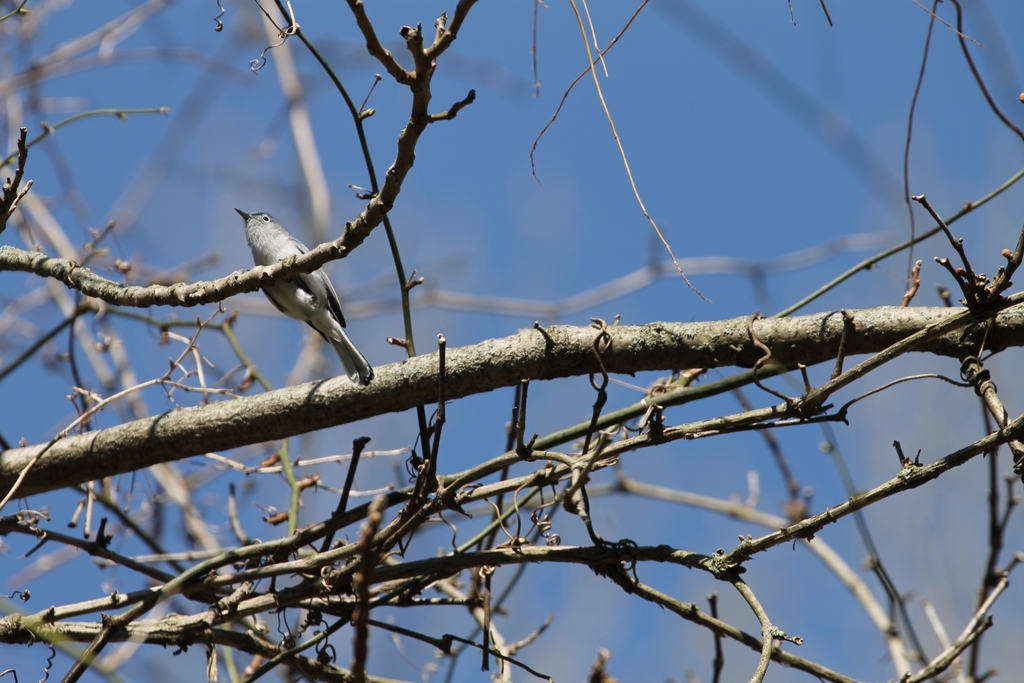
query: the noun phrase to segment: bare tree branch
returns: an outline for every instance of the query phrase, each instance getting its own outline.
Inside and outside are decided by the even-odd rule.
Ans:
[[[36,465],[20,490],[26,495],[209,452],[288,437],[436,401],[438,361],[432,353],[379,369],[373,385],[357,389],[343,377],[290,387],[250,397],[187,408],[58,441]],[[447,353],[446,397],[450,400],[518,384],[522,378],[551,379],[602,371],[593,353],[593,330],[588,327],[555,326],[452,350]],[[748,317],[705,323],[654,323],[643,326],[608,326],[612,342],[600,360],[611,374],[693,367],[752,366],[761,355],[747,333]],[[944,326],[948,334],[920,341],[913,350],[954,357],[978,348],[980,330],[953,331],[956,324],[967,327],[973,320],[969,313],[955,309],[886,307],[851,312],[856,328],[847,334],[846,351],[850,354],[879,352],[931,326]],[[760,319],[754,323],[758,339],[773,348],[773,359],[782,365],[831,361],[837,352],[845,321],[838,312],[783,319]],[[1024,344],[1024,306],[1015,306],[1000,313],[990,324],[985,346],[992,352]],[[42,445],[0,452],[0,492],[6,492]],[[1014,295],[1012,302],[1024,299],[1024,295]]]

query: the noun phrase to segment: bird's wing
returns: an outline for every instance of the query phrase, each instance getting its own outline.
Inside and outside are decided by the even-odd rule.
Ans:
[[[308,274],[301,274],[293,277],[299,287],[307,291],[314,299],[317,305],[323,299],[328,309],[334,316],[342,328],[347,326],[341,308],[341,304],[333,285],[322,268]],[[307,247],[294,237],[289,235],[293,244],[298,250],[299,255],[308,253]]]
[[[272,288],[264,287],[263,292],[268,299],[280,312],[290,316],[291,315],[274,297],[272,293]]]
[[[335,317],[342,328],[346,327],[346,323],[342,313],[340,301],[334,288],[330,280],[324,271],[321,269],[311,275],[318,276],[322,280],[325,287],[326,302],[329,309]]]

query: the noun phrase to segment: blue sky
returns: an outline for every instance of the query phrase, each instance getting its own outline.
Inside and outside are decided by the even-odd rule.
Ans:
[[[912,1],[829,3],[835,26],[827,26],[818,2],[793,2],[795,25],[784,2],[694,2],[651,1],[610,54],[599,80],[644,202],[708,303],[671,274],[644,288],[559,317],[503,314],[492,306],[466,311],[425,304],[427,293],[462,293],[542,303],[569,297],[666,258],[635,200],[590,77],[580,82],[535,151],[537,182],[530,173],[529,149],[587,58],[568,2],[540,7],[537,46],[540,94],[533,96],[530,2],[480,2],[436,70],[432,108],[443,110],[475,88],[478,98],[454,120],[429,127],[392,215],[405,266],[427,280],[415,293],[414,333],[420,352],[430,352],[440,332],[452,348],[506,335],[534,323],[587,325],[592,316],[629,324],[717,319],[779,311],[863,258],[907,237],[910,223],[902,198],[902,159],[911,97],[919,68],[929,15]],[[132,32],[84,54],[111,56],[5,96],[7,133],[89,109],[170,107],[170,114],[88,119],[70,125],[33,150],[28,165],[33,191],[74,245],[90,240],[88,230],[119,220],[105,246],[137,268],[171,269],[217,254],[187,277],[211,279],[252,264],[235,208],[273,213],[309,245],[316,241],[306,189],[277,75],[277,50],[257,75],[248,68],[267,43],[255,4],[225,1],[224,32],[214,32],[215,2],[171,2]],[[523,660],[560,681],[583,679],[600,646],[613,650],[610,671],[622,680],[683,680],[689,669],[710,681],[711,636],[578,567],[528,569],[501,627],[509,640],[520,639],[555,613],[546,637],[522,652]],[[888,569],[904,592],[930,655],[940,650],[921,610],[921,599],[931,600],[953,634],[970,618],[984,557],[986,467],[980,459],[920,490],[882,504],[866,514]],[[937,24],[917,109],[909,167],[911,193],[925,193],[942,216],[986,194],[1024,166],[1021,142],[993,116],[967,69],[954,32]],[[804,548],[779,548],[751,563],[747,578],[779,626],[806,639],[798,653],[864,681],[892,678],[883,640],[848,592]],[[854,479],[863,490],[896,474],[895,438],[930,461],[983,433],[971,392],[920,383],[900,386],[858,406],[836,433]],[[632,477],[725,498],[748,495],[749,472],[757,471],[762,509],[780,515],[785,489],[759,436],[741,434],[632,454],[622,464]],[[329,271],[344,300],[350,335],[376,367],[400,360],[404,351],[383,341],[403,334],[394,269],[382,228]],[[330,196],[329,236],[335,237],[364,204],[348,186],[369,185],[350,118],[332,84],[297,40],[290,40]],[[713,552],[758,529],[699,510],[611,495],[595,499],[594,518],[604,536]],[[74,418],[64,336],[2,382],[0,432],[10,442],[43,442]],[[1021,127],[1024,4],[981,1],[966,3],[972,53],[999,107]],[[241,311],[236,328],[246,350],[275,387],[342,371],[336,361],[293,375],[308,330],[251,293],[225,302]],[[294,1],[297,19],[359,103],[382,68],[367,55],[346,4]],[[28,40],[4,34],[0,74],[9,79],[58,46],[129,11],[137,2],[76,3],[35,7],[40,24]],[[507,390],[463,400],[449,407],[443,470],[453,472],[501,452],[512,393]],[[1021,221],[1024,188],[1015,187],[953,227],[983,271],[995,272],[1000,249],[1014,247]],[[137,587],[134,578],[78,558],[27,583],[35,596],[28,609]],[[797,478],[812,489],[814,512],[846,499],[832,460],[820,452],[821,430],[809,426],[777,434]],[[899,304],[905,285],[905,253],[834,289],[802,312]],[[368,435],[374,449],[402,448],[414,438],[415,416],[402,413],[293,440],[304,456],[347,453],[354,436]],[[543,434],[587,418],[594,396],[585,377],[531,387],[531,430]],[[738,597],[700,573],[644,566],[642,580],[703,608],[706,593],[721,592],[723,619],[756,633],[757,623]],[[409,92],[385,76],[368,101],[377,113],[365,122],[378,174],[388,167],[408,112]],[[858,250],[754,282],[714,258],[759,264],[835,239],[861,235]],[[1024,666],[1018,647],[1024,596],[1012,587],[997,608],[985,661],[1009,673]],[[450,2],[370,2],[367,9],[384,43],[408,65],[399,26],[432,21]],[[140,380],[161,374],[181,345],[161,346],[152,327],[111,316]],[[139,653],[122,670],[128,680],[195,680],[203,671],[202,651]],[[53,303],[29,309],[0,339],[4,364],[61,319]],[[256,505],[284,507],[284,487],[265,476],[245,478],[244,516],[253,536],[272,537]],[[918,305],[940,305],[934,285],[952,283],[931,257],[952,255],[949,245],[933,239],[916,249],[924,264]],[[371,672],[408,680],[420,677],[385,634],[373,635]],[[390,615],[434,635],[470,632],[469,618],[446,607],[432,613]],[[599,43],[607,44],[636,8],[636,3],[593,2],[590,7]],[[1008,353],[991,364],[1009,411],[1021,406],[1017,356]],[[866,554],[851,520],[820,534],[857,569]],[[400,458],[364,461],[356,485],[367,491],[395,481]],[[0,272],[0,306],[28,300],[39,279]],[[912,357],[872,381],[925,370],[957,375],[955,360]],[[226,476],[201,487],[196,499],[212,521],[223,523]],[[738,410],[734,398],[725,397],[668,413],[675,423]],[[238,363],[220,336],[205,333],[200,342],[216,376]],[[31,678],[46,657],[43,649],[4,648],[1,660]],[[31,543],[8,537],[0,574],[20,576]],[[60,492],[31,502],[49,507],[57,529],[69,518],[78,496]],[[757,657],[728,645],[727,677],[747,677]],[[143,396],[151,414],[195,401],[154,389]],[[301,519],[318,520],[336,505],[333,493],[310,495]],[[554,521],[565,543],[586,542],[579,521],[563,514]],[[415,550],[428,555],[451,541],[445,528],[418,539]],[[475,654],[459,662],[453,681],[480,681]],[[152,309],[155,319],[208,317],[207,310]],[[403,641],[407,658],[422,665],[433,661],[429,647]],[[610,408],[639,400],[636,390],[613,384]],[[773,666],[766,681],[800,680],[804,675]],[[185,474],[202,473],[210,464],[198,458],[177,464]],[[26,232],[9,227],[1,242],[24,247]],[[324,482],[340,487],[344,466],[322,469]],[[230,455],[252,463],[270,449],[251,447]],[[31,239],[40,241],[42,207],[30,215]],[[1006,548],[1021,548],[1021,526],[1012,523]],[[83,361],[84,383],[97,390],[99,376]],[[112,410],[96,421],[101,428],[124,419]],[[88,334],[102,336],[104,320],[89,320]],[[642,388],[657,377],[621,378]],[[137,542],[125,539],[121,552],[141,552]],[[759,406],[775,401],[747,391]],[[872,575],[860,572],[882,600]],[[932,227],[921,212],[917,229]]]

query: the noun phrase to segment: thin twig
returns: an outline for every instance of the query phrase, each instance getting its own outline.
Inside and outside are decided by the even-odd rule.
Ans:
[[[908,307],[916,294],[920,286],[920,272],[922,265],[922,261],[918,259],[909,272],[909,284],[907,292],[904,295],[901,302],[901,307]]]
[[[367,518],[361,528],[358,544],[359,548],[359,567],[352,577],[352,584],[357,600],[352,619],[354,624],[352,665],[353,683],[365,683],[369,633],[368,622],[370,603],[369,587],[372,582],[372,572],[377,563],[377,556],[373,547],[373,539],[381,523],[383,510],[387,499],[379,496],[371,504]]]
[[[929,22],[918,76],[913,93],[908,117],[903,159],[903,178],[904,202],[908,210],[910,222],[910,239],[912,243],[908,251],[908,261],[907,265],[908,279],[913,283],[913,278],[911,277],[914,251],[913,244],[916,234],[916,227],[915,216],[909,188],[909,161],[915,111],[927,64],[934,24],[937,17],[935,13],[940,0],[934,0]]]
[[[713,666],[712,683],[720,683],[722,671],[724,667],[724,655],[722,645],[722,636],[718,631],[713,631],[714,647],[715,654],[713,661]],[[718,619],[718,593],[712,593],[708,595],[709,608],[712,618]]]
[[[774,639],[783,639],[798,645],[802,645],[802,638],[789,636],[773,625],[766,612],[754,593],[745,582],[737,578],[730,581],[754,612],[760,622],[762,633],[762,641],[761,655],[758,665],[750,679],[750,683],[761,683],[766,675],[768,666],[771,659]]]
[[[570,0],[579,28],[587,54],[590,72],[593,78],[597,94],[607,121],[609,124],[635,199],[643,214],[654,230],[680,275],[684,280],[687,286],[705,301],[709,301],[689,280],[683,271],[663,233],[646,208],[637,188],[621,139],[617,131],[614,121],[604,97],[595,67],[595,60],[592,54],[583,21],[576,4],[576,0]]]
[[[346,512],[348,501],[352,488],[354,482],[354,478],[358,462],[363,450],[370,441],[370,437],[359,437],[353,440],[353,448],[352,455],[346,475],[342,493],[333,516],[338,518]],[[325,536],[324,541],[321,545],[320,553],[325,552],[331,547],[334,536],[334,531],[332,530]]]
[[[956,8],[957,22],[956,30],[963,54],[978,86],[989,106],[1002,123],[1024,141],[1024,132],[1018,127],[1002,112],[989,92],[978,70],[970,53],[963,30],[963,12],[960,0],[951,0]]]
[[[906,683],[920,683],[933,678],[944,671],[955,661],[959,654],[985,632],[992,624],[992,617],[988,614],[996,600],[1009,584],[1008,578],[1010,573],[1020,562],[1019,554],[1008,566],[1000,580],[995,586],[985,601],[980,605],[972,619],[968,622],[964,629],[956,640],[925,667],[912,676],[906,679]]]

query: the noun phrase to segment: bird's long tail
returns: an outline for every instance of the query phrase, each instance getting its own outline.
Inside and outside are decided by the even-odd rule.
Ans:
[[[373,379],[374,373],[370,364],[348,337],[342,329],[338,328],[340,339],[334,339],[330,340],[350,379],[357,385],[365,386]]]

